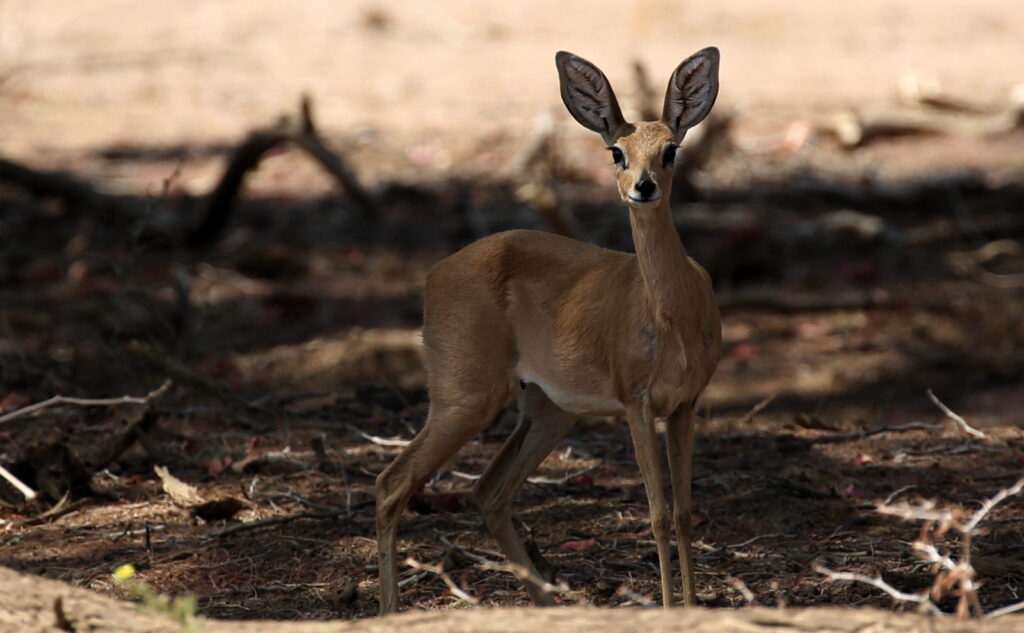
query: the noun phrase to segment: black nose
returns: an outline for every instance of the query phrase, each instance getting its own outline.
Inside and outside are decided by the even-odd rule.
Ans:
[[[657,188],[656,184],[653,180],[647,179],[643,179],[636,183],[635,187],[637,191],[643,198],[647,198],[654,194]]]

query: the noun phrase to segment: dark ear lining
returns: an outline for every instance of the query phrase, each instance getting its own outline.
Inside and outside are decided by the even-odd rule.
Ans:
[[[717,97],[720,54],[717,48],[709,47],[699,51],[682,62],[675,70],[671,76],[666,94],[662,118],[663,122],[671,129],[677,140],[681,139],[687,130],[701,122],[710,111]]]
[[[588,61],[565,51],[556,53],[556,65],[559,76],[562,100],[570,113],[581,125],[601,135],[607,144],[611,144],[614,140],[616,132],[625,122],[610,83],[601,70]]]

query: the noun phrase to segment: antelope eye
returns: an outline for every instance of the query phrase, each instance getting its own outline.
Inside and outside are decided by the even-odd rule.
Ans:
[[[666,145],[663,155],[663,166],[667,167],[673,164],[675,159],[676,153],[678,149],[678,145],[672,144]]]
[[[608,148],[610,151],[615,165],[624,166],[625,164],[625,158],[623,153],[621,149],[615,146]]]

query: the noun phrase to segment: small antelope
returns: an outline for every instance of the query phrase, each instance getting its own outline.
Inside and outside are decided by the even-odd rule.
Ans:
[[[483,238],[438,263],[428,275],[425,291],[424,350],[431,404],[425,427],[376,479],[376,496],[381,614],[397,612],[399,599],[395,540],[398,520],[408,499],[452,454],[489,425],[512,393],[518,391],[521,415],[518,425],[475,485],[472,493],[494,538],[510,561],[537,573],[513,525],[511,504],[524,481],[567,433],[579,415],[625,415],[646,490],[659,558],[663,605],[672,606],[671,533],[674,525],[682,568],[684,604],[696,605],[694,566],[691,550],[691,481],[695,404],[719,363],[721,344],[720,315],[707,272],[686,254],[668,207],[674,158],[686,131],[706,117],[718,92],[719,51],[710,46],[683,61],[670,76],[661,121],[626,123],[607,77],[592,63],[564,51],[556,55],[562,98],[570,114],[586,128],[600,134],[612,154],[620,197],[628,207],[636,255],[613,251],[552,234],[525,230],[508,231]],[[670,515],[664,494],[655,419],[665,419],[674,511]],[[528,594],[536,605],[553,605],[552,596],[527,583]]]

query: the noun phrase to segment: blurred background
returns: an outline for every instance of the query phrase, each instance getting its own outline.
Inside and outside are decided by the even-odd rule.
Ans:
[[[58,408],[0,424],[0,461],[54,503],[65,494],[95,502],[77,518],[27,531],[0,553],[2,564],[117,593],[106,579],[110,563],[143,555],[138,542],[116,547],[100,533],[145,520],[163,527],[162,556],[141,574],[163,592],[198,592],[202,613],[219,617],[357,617],[375,613],[372,478],[405,442],[422,423],[427,403],[419,357],[420,291],[430,265],[476,238],[511,227],[551,230],[617,249],[632,250],[627,213],[614,190],[610,160],[599,138],[576,125],[560,103],[553,54],[564,48],[595,62],[608,75],[629,119],[658,113],[669,74],[681,60],[708,44],[722,50],[721,91],[712,118],[690,134],[673,193],[677,226],[690,253],[712,274],[724,316],[725,355],[708,392],[698,433],[696,490],[701,601],[714,607],[743,604],[725,575],[741,578],[764,604],[889,604],[867,589],[825,583],[808,570],[816,560],[878,573],[909,590],[927,586],[927,573],[898,548],[914,528],[874,518],[866,501],[901,489],[962,503],[981,498],[1020,472],[1024,360],[1024,87],[1024,4],[1008,0],[793,2],[778,0],[563,2],[235,1],[0,0],[0,416],[57,393],[89,398],[147,393],[168,378],[175,383],[132,422],[114,423],[90,409]],[[562,578],[596,604],[619,605],[656,591],[644,499],[625,430],[613,420],[587,420],[542,467],[549,481],[526,487],[521,515]],[[225,553],[197,526],[173,513],[150,468],[163,463],[211,493],[232,494],[256,475],[264,482],[240,517],[255,518],[302,510],[304,500],[346,509],[346,521],[283,529],[253,563],[256,534],[233,541],[243,554]],[[515,581],[478,568],[437,536],[479,552],[492,548],[474,513],[460,516],[471,481],[449,473],[431,483],[410,509],[402,547],[425,562],[443,559],[465,584],[497,605],[526,600]],[[1019,503],[980,547],[990,561],[985,607],[1010,599],[1021,580]],[[479,472],[511,427],[514,407],[444,472]],[[407,573],[408,601],[430,608],[453,601],[438,578]],[[966,436],[927,398],[928,388],[989,437]],[[111,498],[138,500],[133,512],[104,509]],[[758,537],[741,560],[721,548]],[[129,438],[122,452],[99,451],[114,437]],[[273,592],[315,578],[296,593]]]

